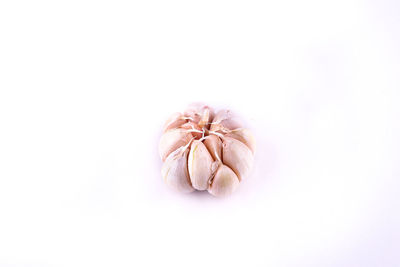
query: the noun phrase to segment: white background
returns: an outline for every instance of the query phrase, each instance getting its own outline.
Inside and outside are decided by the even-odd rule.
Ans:
[[[397,0],[388,1],[154,1],[1,1],[0,6],[0,266],[367,266],[400,266],[400,167],[399,117],[400,63],[400,4]],[[253,175],[242,184],[231,198],[217,199],[205,194],[180,195],[170,191],[161,178],[157,146],[163,122],[170,113],[181,110],[192,101],[203,101],[213,106],[231,108],[247,119],[257,138],[258,148]]]

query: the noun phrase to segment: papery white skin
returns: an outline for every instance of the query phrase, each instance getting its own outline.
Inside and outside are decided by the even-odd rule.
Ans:
[[[236,174],[227,166],[223,164],[221,164],[217,170],[216,173],[208,190],[208,192],[215,196],[219,197],[223,197],[229,195],[233,192],[235,191],[239,184],[239,180]]]
[[[187,161],[188,151],[187,147],[181,147],[175,151],[170,154],[166,159],[163,165],[161,172],[164,179],[167,184],[174,189],[180,192],[189,193],[195,190],[194,189],[191,184],[187,167]]]
[[[250,149],[243,143],[233,138],[229,137],[224,137],[222,147],[223,162],[233,170],[237,175],[240,181],[247,176],[251,169],[253,164],[253,155]]]
[[[201,141],[197,140],[192,142],[188,159],[188,167],[190,179],[193,187],[198,190],[206,190],[209,185],[209,181],[212,176],[212,169],[213,159],[206,147]]]

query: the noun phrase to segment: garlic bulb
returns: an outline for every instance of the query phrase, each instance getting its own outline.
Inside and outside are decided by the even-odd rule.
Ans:
[[[229,195],[236,190],[240,182],[248,176],[253,164],[253,157],[255,150],[255,139],[249,130],[244,128],[240,120],[229,110],[221,110],[216,113],[208,106],[201,104],[192,104],[182,113],[175,113],[168,119],[163,128],[163,133],[159,145],[159,154],[164,163],[161,172],[166,183],[177,191],[190,193],[195,190],[207,191],[214,196],[220,197]]]

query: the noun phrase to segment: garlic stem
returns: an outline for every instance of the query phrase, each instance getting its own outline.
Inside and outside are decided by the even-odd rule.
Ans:
[[[184,119],[194,121],[194,119],[188,116],[183,116],[180,118]]]
[[[213,134],[218,136],[222,138],[224,137],[224,135],[216,132],[214,131],[209,131],[210,134]]]
[[[194,129],[190,129],[192,130],[186,130],[186,132],[191,132],[204,133],[202,131]]]

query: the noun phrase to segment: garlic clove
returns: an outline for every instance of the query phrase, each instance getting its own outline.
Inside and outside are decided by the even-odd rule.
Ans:
[[[173,129],[177,128],[186,123],[186,121],[183,117],[183,115],[179,112],[175,112],[177,113],[172,114],[168,119],[164,125],[163,130],[163,132],[165,132],[171,129]]]
[[[191,185],[191,184],[187,167],[187,163],[188,151],[187,147],[181,147],[170,154],[166,159],[164,163],[162,168],[161,173],[166,183],[167,184],[174,189],[180,192],[189,193],[195,190]]]
[[[163,134],[160,140],[159,147],[159,151],[160,157],[164,162],[167,157],[167,156],[180,147],[184,146],[189,143],[192,137],[191,133],[184,129],[171,129],[173,130],[169,130]]]
[[[194,103],[190,105],[189,105],[184,112],[184,116],[194,123],[198,124],[198,123],[201,119],[201,115],[202,115],[201,111],[201,107],[204,105],[200,103]]]
[[[238,176],[239,180],[243,180],[247,176],[250,171],[252,167],[253,161],[253,155],[250,149],[243,143],[231,137],[224,137],[222,141],[223,141],[222,148],[222,157],[223,163],[232,169]]]
[[[192,121],[200,126],[200,128],[207,126],[214,115],[212,108],[202,103],[194,103],[190,105],[189,105],[187,109],[185,110],[184,115]]]
[[[207,125],[208,125],[210,114],[210,110],[207,108],[205,108],[202,112],[201,118],[198,124],[201,128]]]
[[[211,121],[213,120],[215,114],[214,113],[213,109],[207,106],[203,106],[202,111],[202,116],[200,121],[199,122],[199,126],[203,128],[204,127],[208,129]]]
[[[215,161],[221,161],[222,159],[221,155],[222,151],[222,142],[220,138],[218,136],[214,135],[210,135],[205,138],[204,143],[206,147]]]
[[[227,166],[223,164],[221,164],[217,170],[211,184],[210,185],[208,189],[208,192],[213,195],[217,197],[221,197],[229,195],[235,191],[239,184],[239,180],[236,174]]]
[[[211,123],[214,119],[215,115],[216,115],[214,109],[210,107],[209,108],[209,118],[207,127],[210,128]]]
[[[233,130],[225,135],[225,136],[234,138],[240,141],[249,147],[253,154],[254,154],[255,150],[255,139],[253,135],[250,130],[244,128],[240,128],[240,129]]]
[[[238,118],[229,110],[220,110],[215,116],[211,124],[210,129],[212,131],[228,132],[235,129],[243,127],[242,126],[242,124]]]
[[[213,159],[206,147],[201,141],[197,140],[192,142],[188,159],[188,164],[189,176],[193,187],[198,190],[206,190],[208,187],[210,178],[212,177],[212,169]]]

